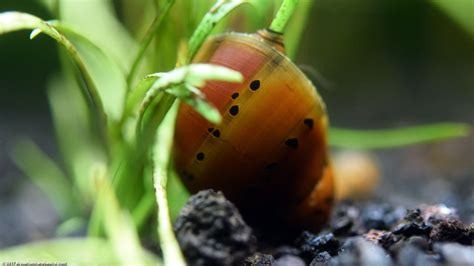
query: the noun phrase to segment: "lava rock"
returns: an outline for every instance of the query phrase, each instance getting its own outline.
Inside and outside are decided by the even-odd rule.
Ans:
[[[276,266],[305,266],[306,264],[304,260],[297,256],[289,255],[285,255],[276,260],[273,265]]]
[[[252,230],[244,221],[235,206],[225,198],[221,192],[216,192],[213,190],[205,190],[193,195],[182,210],[174,225],[174,229],[178,241],[187,260],[190,265],[233,265],[241,261],[250,253],[255,249],[255,238],[252,234]]]
[[[354,206],[348,202],[344,202],[337,205],[332,215],[330,222],[330,226],[331,230],[335,236],[351,236],[363,233],[363,229],[361,227],[359,218],[360,214],[359,209]]]
[[[361,237],[352,237],[354,238],[349,238],[341,248],[339,255],[340,256],[334,257],[330,260],[330,265],[336,265],[334,266],[345,265],[368,265],[389,266],[394,265],[389,255],[385,251],[384,249],[366,240]]]
[[[328,265],[330,260],[332,259],[332,257],[328,252],[324,251],[316,255],[312,261],[311,260],[310,266],[317,266],[324,265]]]
[[[299,247],[302,252],[303,256],[311,258],[309,261],[319,253],[325,251],[332,255],[337,254],[338,249],[340,245],[338,240],[334,236],[332,233],[322,233],[318,235],[313,234],[305,230],[301,235],[296,241],[297,246]]]
[[[274,265],[275,260],[274,259],[272,255],[265,254],[261,253],[255,253],[255,254],[245,259],[244,264],[246,266],[267,266]]]
[[[383,203],[382,204],[372,203],[373,204],[368,204],[362,209],[361,214],[361,219],[363,226],[367,229],[388,230],[399,221],[403,218],[405,214],[405,210],[402,208],[396,208],[389,204]]]
[[[363,235],[365,239],[373,243],[381,246],[387,249],[395,243],[400,239],[398,236],[396,236],[390,232],[388,231],[371,229],[367,234]]]
[[[442,244],[438,243],[434,245],[434,250],[440,254],[442,262],[446,265],[474,265],[474,247],[470,246],[464,246],[460,244],[456,243],[444,243]]]
[[[393,228],[392,232],[396,235],[402,235],[408,237],[416,235],[423,236],[427,236],[430,234],[432,227],[431,225],[425,223],[421,213],[420,209],[416,209],[412,210],[408,210],[408,211],[403,221]]]
[[[437,242],[457,242],[466,245],[471,245],[473,241],[473,236],[470,231],[468,227],[464,226],[465,225],[458,220],[454,219],[450,219],[446,220],[442,220],[436,223],[430,233],[430,237],[432,241]]]

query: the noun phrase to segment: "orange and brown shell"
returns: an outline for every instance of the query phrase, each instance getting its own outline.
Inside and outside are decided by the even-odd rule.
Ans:
[[[324,105],[314,86],[309,80],[285,55],[280,35],[261,30],[256,34],[244,34],[234,33],[221,35],[208,39],[195,57],[194,63],[209,63],[223,66],[241,72],[245,80],[241,84],[218,81],[208,81],[202,89],[207,98],[222,113],[223,121],[217,125],[211,124],[186,104],[181,104],[178,115],[176,127],[174,151],[176,167],[186,187],[192,192],[210,188],[222,191],[226,197],[237,205],[247,220],[255,223],[281,225],[279,221],[290,228],[318,231],[328,218],[333,200],[333,178],[328,156],[327,139],[327,117]]]

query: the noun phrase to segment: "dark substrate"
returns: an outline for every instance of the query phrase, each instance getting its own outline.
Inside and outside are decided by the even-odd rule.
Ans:
[[[190,265],[325,265],[474,265],[474,224],[468,225],[462,223],[454,210],[441,205],[420,206],[410,209],[379,202],[350,203],[348,202],[340,203],[335,206],[331,220],[326,228],[318,234],[303,231],[299,236],[289,239],[278,239],[278,232],[269,237],[249,227],[233,204],[225,199],[222,193],[211,190],[202,191],[191,197],[174,225],[174,229],[187,260]]]

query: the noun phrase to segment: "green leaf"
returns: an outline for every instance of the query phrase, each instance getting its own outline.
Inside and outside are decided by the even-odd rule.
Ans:
[[[166,187],[168,182],[170,159],[176,118],[177,114],[178,106],[176,103],[170,110],[162,124],[160,126],[156,136],[156,141],[153,150],[153,162],[154,168],[153,175],[156,201],[158,205],[158,228],[157,228],[160,240],[160,246],[163,252],[163,256],[165,265],[186,265],[184,258],[182,254],[178,243],[175,237],[170,219],[167,198],[167,189]]]
[[[360,130],[336,128],[330,128],[330,145],[347,148],[370,149],[390,148],[427,142],[431,142],[446,139],[460,137],[468,135],[470,130],[470,126],[459,123],[440,123],[434,124],[417,126],[392,129],[366,130]]]
[[[125,98],[126,86],[125,73],[116,62],[109,57],[101,48],[84,36],[80,34],[70,27],[59,22],[56,21],[51,23],[56,29],[70,40],[74,44],[83,60],[85,65],[89,71],[94,82],[97,86],[99,95],[103,102],[106,114],[113,120],[118,121],[122,115]]]
[[[289,22],[286,30],[284,34],[285,46],[285,51],[288,57],[292,59],[295,59],[298,49],[301,38],[306,27],[307,21],[311,13],[312,6],[315,1],[311,0],[301,0],[297,6],[293,14],[295,14]]]
[[[182,208],[186,203],[190,196],[189,192],[181,181],[179,176],[174,168],[172,162],[170,165],[168,181],[167,188],[168,200],[171,220],[174,221],[178,216]]]
[[[44,193],[50,200],[55,207],[59,214],[63,219],[69,217],[82,214],[83,206],[79,205],[78,200],[75,196],[75,192],[70,181],[58,166],[29,139],[23,139],[16,144],[11,154],[14,161],[18,168],[20,168]]]
[[[90,126],[87,105],[80,94],[78,85],[68,71],[64,75],[53,77],[48,83],[48,98],[52,116],[61,154],[61,158],[65,164],[68,176],[74,179],[74,188],[78,190],[81,204],[86,207],[89,207],[94,197],[95,191],[93,185],[93,181],[87,178],[92,169],[95,164],[100,163],[104,164],[107,160],[106,152],[103,150],[99,139]]]
[[[140,245],[140,241],[131,217],[127,212],[122,210],[120,206],[117,198],[108,178],[106,178],[106,173],[99,170],[96,174],[95,179],[99,189],[99,195],[96,204],[96,209],[101,215],[105,231],[110,240],[115,253],[124,265],[144,265],[143,257],[144,253]]]
[[[472,0],[448,0],[450,1],[442,0],[431,0],[431,2],[441,10],[443,11],[449,16],[470,35],[471,39],[474,39],[474,18],[473,14],[474,10],[474,5]]]
[[[156,16],[154,20],[148,29],[143,39],[140,43],[140,48],[139,46],[138,52],[133,61],[132,66],[127,77],[128,90],[132,86],[138,67],[146,51],[154,37],[156,36],[158,31],[164,20],[167,16],[169,11],[175,2],[175,0],[168,0],[160,10]]]
[[[196,87],[203,86],[207,80],[218,80],[232,82],[241,82],[243,78],[240,73],[220,66],[205,64],[193,64],[184,67],[178,68],[166,73],[159,73],[160,78],[154,81],[151,85],[147,81],[145,85],[150,85],[146,93],[139,109],[139,114],[136,129],[136,136],[138,139],[143,138],[149,141],[151,132],[154,132],[166,113],[167,109],[162,108],[169,108],[175,99],[159,95],[165,93],[177,97],[190,104],[207,119],[214,123],[220,122],[221,118],[219,112],[205,101],[205,97]],[[139,93],[144,92],[143,82],[139,83],[140,89]],[[159,99],[167,99],[166,104],[159,104]],[[134,99],[140,99],[139,95],[133,95]],[[133,101],[126,106],[134,106]],[[153,111],[156,107],[160,107],[159,111]],[[158,112],[160,115],[153,114]]]
[[[61,22],[68,25],[84,36],[86,36],[120,66],[124,73],[128,73],[138,47],[136,42],[119,20],[113,5],[113,1],[89,1],[67,0],[61,0],[59,7],[59,15]]]
[[[41,263],[66,263],[69,265],[120,265],[121,261],[115,252],[111,243],[105,240],[96,238],[83,238],[69,239],[65,238],[33,243],[14,247],[6,249],[0,251],[0,262],[20,262],[25,263],[30,262]],[[144,261],[148,265],[157,265],[162,264],[159,258],[149,252],[142,251],[143,256],[137,259]]]
[[[204,17],[194,32],[190,39],[189,44],[187,59],[187,63],[189,63],[195,55],[201,46],[204,41],[208,36],[216,25],[218,23],[227,15],[240,5],[244,3],[248,3],[248,0],[217,0],[216,3]]]
[[[32,15],[18,12],[5,12],[0,14],[0,35],[11,32],[16,31],[29,29],[34,31],[31,37],[34,37],[41,31],[55,40],[68,52],[68,54],[74,62],[79,75],[84,81],[85,86],[81,86],[82,90],[81,91],[88,104],[90,115],[96,127],[99,131],[99,135],[104,139],[104,143],[107,143],[108,134],[106,128],[107,122],[102,102],[95,84],[84,62],[76,48],[65,36],[61,34],[50,24]]]

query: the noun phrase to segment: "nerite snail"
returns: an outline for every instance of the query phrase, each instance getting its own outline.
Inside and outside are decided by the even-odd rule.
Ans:
[[[245,81],[239,84],[219,81],[209,81],[202,89],[208,100],[217,107],[223,117],[222,123],[218,125],[211,124],[185,104],[180,105],[176,126],[174,155],[176,167],[186,187],[192,192],[210,188],[223,191],[226,197],[236,204],[248,220],[280,221],[293,228],[301,228],[316,231],[327,221],[333,201],[333,179],[327,147],[327,117],[324,104],[310,80],[285,56],[282,35],[269,30],[262,30],[254,34],[231,33],[212,37],[206,41],[194,59],[196,63],[209,63],[224,66],[242,73]]]

